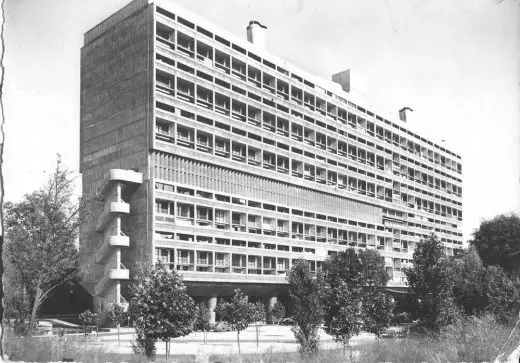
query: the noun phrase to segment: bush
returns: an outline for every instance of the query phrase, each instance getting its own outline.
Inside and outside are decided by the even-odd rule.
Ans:
[[[136,324],[136,341],[135,345],[132,341],[132,348],[134,353],[138,355],[144,355],[149,358],[155,357],[156,349],[155,345],[157,340],[154,336],[148,334],[146,329]]]
[[[410,313],[408,312],[400,312],[392,315],[391,321],[391,325],[400,325],[404,324],[411,323],[413,320]]]
[[[448,343],[451,349],[453,360],[460,361],[493,361],[501,351],[502,346],[505,344],[508,337],[512,330],[512,327],[503,327],[492,315],[485,315],[479,318],[472,316],[466,317],[460,320],[443,331],[443,340]],[[509,340],[518,343],[520,335],[517,331],[516,335]],[[503,348],[506,350],[512,346]]]
[[[404,339],[382,340],[378,342],[362,346],[359,362],[379,362],[383,361],[402,362],[457,362],[461,361],[472,362],[493,361],[501,351],[509,351],[520,339],[520,332],[516,331],[509,340],[509,345],[503,346],[512,330],[512,326],[508,328],[501,326],[490,314],[479,318],[472,316],[462,318],[454,324],[444,328],[440,334],[431,334],[425,333]]]

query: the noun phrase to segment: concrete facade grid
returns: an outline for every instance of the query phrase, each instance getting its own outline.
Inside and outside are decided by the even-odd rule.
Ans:
[[[110,184],[110,193],[129,205],[129,211],[108,211],[106,229],[95,231],[96,218],[104,218],[109,199],[92,202],[91,218],[79,237],[83,265],[91,270],[84,279],[92,284],[107,281],[106,288],[99,288],[97,309],[102,309],[104,303],[124,301],[125,285],[132,277],[128,272],[118,271],[106,278],[108,262],[95,265],[93,257],[113,231],[113,222],[130,237],[128,246],[110,248],[111,260],[121,258],[125,270],[133,271],[136,263],[159,259],[183,275],[191,295],[212,299],[231,294],[234,287],[241,287],[250,295],[261,296],[271,303],[286,293],[285,275],[295,258],[305,258],[316,271],[330,254],[348,247],[378,249],[384,257],[394,286],[405,286],[401,269],[409,262],[416,242],[435,231],[452,255],[462,247],[461,157],[389,121],[350,101],[350,95],[295,68],[251,44],[238,40],[198,17],[168,3],[136,0],[88,32],[82,52],[81,161],[84,195],[95,196],[106,181],[105,174],[110,169],[136,170],[144,179],[138,187],[133,180],[118,180]]]

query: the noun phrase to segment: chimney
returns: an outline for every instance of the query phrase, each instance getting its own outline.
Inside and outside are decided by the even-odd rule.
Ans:
[[[247,32],[247,39],[250,43],[254,44],[260,48],[266,49],[266,45],[267,27],[261,24],[260,22],[252,20],[246,28]]]
[[[332,81],[341,85],[342,89],[346,92],[350,92],[351,88],[351,80],[350,69],[347,69],[347,70],[340,72],[336,74],[332,75]]]
[[[410,113],[414,110],[409,107],[403,107],[403,108],[399,110],[399,117],[401,121],[406,122],[408,121],[406,120],[411,120],[411,115]]]

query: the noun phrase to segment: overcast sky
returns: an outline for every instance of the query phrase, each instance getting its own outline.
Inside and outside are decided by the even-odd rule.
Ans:
[[[350,68],[353,73],[353,86],[363,92],[377,113],[389,117],[396,116],[399,108],[406,105],[415,109],[413,126],[421,135],[436,141],[446,140],[445,145],[463,156],[464,237],[468,238],[482,218],[520,209],[520,1],[475,0],[449,1],[388,0],[384,1],[299,0],[171,0],[244,38],[248,20],[258,20],[268,27],[267,47],[270,52],[317,76],[330,79],[331,74]],[[6,135],[3,166],[6,200],[18,200],[26,193],[37,189],[46,179],[45,171],[52,170],[58,152],[67,165],[77,170],[79,166],[79,61],[84,32],[129,2],[125,0],[6,0],[5,64],[6,72],[4,95]]]

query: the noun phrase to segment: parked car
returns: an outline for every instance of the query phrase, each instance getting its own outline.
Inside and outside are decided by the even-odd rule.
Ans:
[[[225,332],[230,331],[232,330],[230,324],[229,324],[226,322],[218,322],[216,323],[211,325],[210,330],[210,331],[217,332]]]
[[[33,333],[35,335],[50,335],[53,331],[53,327],[52,323],[45,321],[36,321],[34,326]],[[26,333],[29,328],[30,323],[26,322],[18,321],[20,322],[15,322],[14,327],[14,333],[21,335],[27,334]]]
[[[291,318],[286,318],[282,319],[279,323],[280,325],[284,325],[291,326],[296,324],[294,320]]]

